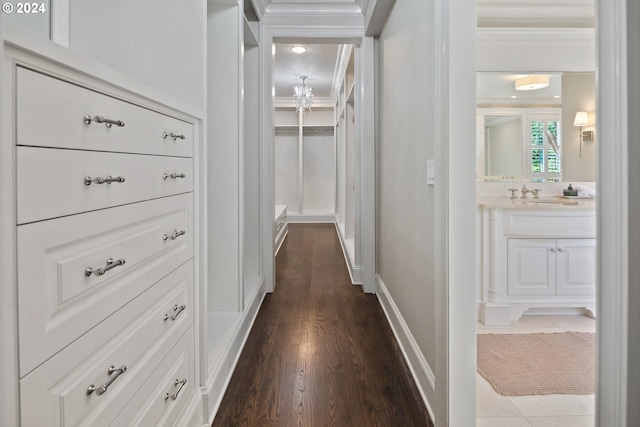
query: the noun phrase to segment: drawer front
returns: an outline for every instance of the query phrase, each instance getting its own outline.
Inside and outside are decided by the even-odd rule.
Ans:
[[[147,427],[174,426],[177,417],[190,399],[198,389],[196,385],[193,327],[185,334],[170,352],[139,391],[114,421],[111,425],[115,427],[125,426],[132,427]]]
[[[576,211],[572,212],[552,211],[537,211],[529,210],[523,211],[513,210],[509,210],[504,212],[504,234],[515,236],[548,237],[595,237],[596,231],[596,215],[595,211]]]
[[[17,217],[20,224],[94,210],[193,191],[192,159],[173,157],[151,156],[27,147],[17,147]],[[108,177],[122,177],[125,182],[96,183],[97,179]],[[86,177],[91,177],[94,181],[85,181]]]
[[[119,315],[110,318],[57,354],[20,381],[21,414],[22,424],[28,426],[47,424],[53,426],[107,426],[113,421],[148,379],[170,350],[193,324],[193,262],[188,262],[165,278],[148,292],[133,300],[119,311]],[[149,307],[145,304],[159,293],[160,297]],[[177,306],[187,305],[185,309],[177,313],[173,308]],[[127,370],[110,372],[111,365],[117,369],[125,366]]]
[[[25,225],[18,227],[18,275],[20,367],[23,375],[96,325],[193,256],[193,231],[192,193],[186,194]],[[125,263],[106,270],[108,258],[115,260],[125,259]],[[101,266],[107,271],[100,275]]]
[[[138,106],[25,68],[17,67],[17,145],[23,145],[151,154],[189,157],[193,156],[193,128],[192,124]],[[91,117],[101,116],[107,119],[124,121],[124,126],[113,125],[109,127],[93,120],[88,124],[84,122],[87,115]],[[171,133],[183,137],[172,137]]]

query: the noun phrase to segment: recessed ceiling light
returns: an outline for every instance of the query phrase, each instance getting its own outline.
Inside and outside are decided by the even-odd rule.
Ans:
[[[513,99],[518,97],[516,95],[512,95],[511,98]]]
[[[557,99],[561,97],[559,95],[555,95],[554,98]]]
[[[292,51],[295,53],[303,53],[307,51],[307,48],[302,46],[295,46],[291,48],[291,52]]]

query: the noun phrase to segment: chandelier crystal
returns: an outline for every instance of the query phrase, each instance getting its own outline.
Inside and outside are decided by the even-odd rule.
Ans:
[[[307,111],[311,111],[311,107],[313,103],[313,99],[312,88],[305,84],[305,80],[309,77],[305,76],[299,76],[302,80],[302,84],[296,85],[294,93],[294,100],[296,108],[296,112],[300,112],[302,110],[303,114]]]

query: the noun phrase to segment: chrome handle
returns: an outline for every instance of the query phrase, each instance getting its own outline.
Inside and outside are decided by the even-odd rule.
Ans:
[[[113,177],[109,176],[103,177],[99,177],[93,178],[89,176],[85,176],[84,181],[85,185],[90,185],[93,183],[98,184],[102,184],[106,183],[109,184],[114,182],[121,183],[125,182],[125,178],[123,176]]]
[[[116,368],[113,365],[108,368],[108,373],[110,376],[114,373],[116,374],[109,378],[106,383],[97,388],[92,384],[87,389],[87,394],[91,394],[95,391],[98,396],[102,395],[107,391],[109,386],[122,374],[127,370],[126,365],[122,365],[120,368]]]
[[[169,318],[173,321],[175,321],[180,314],[186,309],[186,305],[182,304],[184,305],[178,306],[177,304],[173,306],[174,314],[172,315],[165,314],[163,318],[164,321],[168,320]]]
[[[555,253],[556,251],[556,249],[554,248],[550,248],[550,252]]]
[[[174,386],[178,386],[177,390],[172,394],[166,393],[165,398],[167,401],[170,397],[173,401],[177,399],[179,394],[184,386],[187,382],[186,378],[182,380],[176,379],[174,383]]]
[[[163,179],[171,178],[173,179],[180,178],[184,178],[187,176],[183,173],[179,174],[175,173],[167,174],[168,173],[163,173]]]
[[[109,129],[112,125],[116,125],[120,127],[124,127],[125,123],[121,120],[114,120],[105,118],[102,116],[94,116],[93,118],[89,115],[85,115],[84,118],[84,123],[87,124],[91,124],[93,120],[94,121],[98,123],[104,123]]]
[[[116,260],[110,258],[105,262],[107,263],[106,267],[100,267],[96,269],[89,267],[85,269],[85,276],[91,276],[91,274],[98,276],[104,275],[108,271],[114,268],[125,264],[125,259],[123,258]]]
[[[175,230],[174,231],[171,235],[164,234],[163,236],[163,240],[165,240],[165,241],[169,239],[174,240],[178,237],[186,234],[186,231],[184,230],[179,231]]]
[[[176,134],[172,132],[171,133],[163,132],[163,138],[166,139],[167,137],[171,137],[174,141],[179,138],[180,139],[184,140],[185,138],[185,136],[180,134]]]
[[[564,249],[562,248],[558,248],[558,252],[564,252]]]

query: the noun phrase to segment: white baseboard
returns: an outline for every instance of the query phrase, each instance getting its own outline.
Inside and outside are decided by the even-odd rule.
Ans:
[[[334,222],[339,239],[345,261],[351,278],[352,284],[356,284],[361,285],[362,281],[363,267],[354,265],[354,263],[348,250],[339,224],[335,221],[335,217],[333,222]]]
[[[264,284],[264,278],[261,277],[260,284],[251,298],[240,320],[237,324],[237,327],[221,361],[213,369],[209,367],[209,375],[206,387],[208,414],[208,425],[211,425],[221,403],[240,356],[259,310],[265,295]]]
[[[435,415],[432,409],[436,404],[435,398],[436,392],[436,382],[435,375],[421,351],[419,347],[396,305],[379,275],[376,274],[377,286],[378,284],[377,296],[402,352],[405,360],[412,374],[414,380],[432,420],[435,420]]]
[[[335,223],[335,214],[326,214],[322,213],[314,214],[316,213],[304,214],[295,214],[287,213],[287,223]]]

